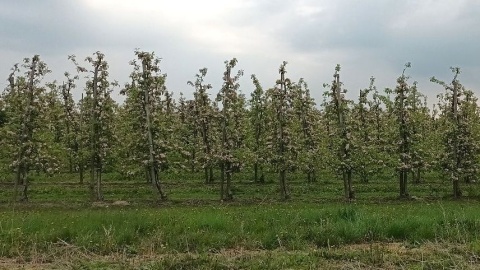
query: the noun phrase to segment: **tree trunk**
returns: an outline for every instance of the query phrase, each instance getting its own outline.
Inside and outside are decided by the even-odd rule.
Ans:
[[[281,169],[280,172],[280,176],[279,174],[280,180],[280,195],[281,200],[287,200],[289,199],[289,195],[287,190],[286,181],[286,171],[285,169]]]
[[[281,69],[280,72],[281,76],[280,85],[281,86],[280,91],[281,91],[280,96],[280,103],[277,114],[278,114],[279,126],[279,138],[280,136],[279,154],[281,162],[279,167],[279,176],[280,192],[280,196],[281,200],[285,200],[289,199],[289,196],[286,184],[286,159],[285,154],[286,156],[285,135],[285,131],[284,131],[286,119],[285,118],[285,110],[284,106],[286,95],[286,91],[285,70]]]
[[[285,152],[284,137],[284,133],[283,129],[284,121],[282,115],[280,117],[280,158],[281,162],[279,170],[279,176],[280,192],[280,196],[281,200],[287,200],[288,198],[288,194],[286,186],[286,175]],[[282,75],[282,83],[283,81],[283,73]],[[283,112],[279,113],[282,114]],[[283,105],[283,100],[282,103]]]
[[[82,162],[80,165],[79,163],[79,183],[82,184],[84,183],[84,170]]]
[[[79,137],[79,141],[78,146],[79,144],[78,155],[79,177],[79,183],[82,184],[84,183],[84,165],[83,152],[82,154],[83,148],[83,142],[82,137]],[[80,112],[79,131],[79,136],[82,134],[83,130],[83,114],[84,106],[83,101],[84,103],[84,97],[82,92],[81,96],[82,104],[83,104],[81,109]]]
[[[209,168],[209,183],[213,183],[214,181],[213,168],[211,165]]]
[[[195,166],[196,152],[194,148],[191,153],[191,173],[195,173],[196,169]]]
[[[37,64],[39,59],[37,55],[32,58],[32,62],[30,68],[28,85],[27,86],[27,95],[28,101],[24,117],[23,118],[22,134],[20,138],[20,148],[18,156],[17,174],[15,186],[14,199],[15,201],[17,198],[17,189],[18,185],[22,185],[22,196],[21,201],[28,201],[28,195],[27,197],[28,187],[28,165],[25,157],[27,150],[27,143],[32,141],[33,133],[33,123],[32,106],[34,106],[34,85],[35,73],[37,68]]]
[[[453,193],[454,197],[458,199],[459,198],[463,195],[462,194],[460,187],[459,180],[457,179],[452,181],[453,185]]]
[[[209,182],[209,168],[207,167],[204,168],[205,184],[208,184]]]
[[[231,163],[227,162],[221,164],[221,200],[228,201],[232,200],[233,199],[233,195],[231,189],[231,178],[232,172]]]
[[[453,195],[455,198],[459,198],[463,195],[460,189],[459,177],[460,178],[458,171],[460,167],[460,162],[459,147],[458,136],[453,136],[454,152],[454,158],[455,162],[454,175],[452,180],[453,188]],[[460,125],[459,121],[458,108],[458,85],[455,78],[453,81],[453,94],[452,107],[456,133],[458,133],[454,135],[458,135],[459,125]]]
[[[354,191],[353,191],[351,175],[352,174],[351,170],[345,162],[350,158],[350,148],[348,135],[343,108],[343,104],[341,95],[340,91],[341,91],[340,75],[336,72],[334,76],[335,81],[333,87],[333,92],[337,114],[337,119],[339,127],[341,131],[340,135],[343,142],[340,149],[339,153],[341,162],[343,163],[342,167],[342,171],[344,186],[344,194],[347,201],[354,199]]]
[[[408,198],[409,196],[408,192],[407,185],[408,172],[404,170],[401,170],[399,174],[400,192],[400,198]]]
[[[348,200],[351,201],[351,200],[355,199],[355,195],[352,184],[352,172],[353,171],[349,170],[347,172],[347,178],[348,192]]]
[[[254,167],[254,182],[257,183],[259,182],[258,175],[258,164],[259,163],[255,162]]]
[[[91,168],[90,173],[91,178],[88,187],[89,185],[89,189],[91,201],[95,201],[96,199],[95,193],[95,189],[94,182],[92,182],[92,179],[95,179],[95,174],[93,168]]]
[[[100,67],[100,63],[95,63],[94,73],[92,95],[91,118],[91,158],[90,156],[91,174],[90,184],[91,200],[94,201],[100,201],[104,199],[101,195],[101,187],[97,185],[101,184],[98,178],[101,173],[99,170],[100,160],[98,145],[99,137],[99,118],[97,104],[98,106],[98,75]]]
[[[220,197],[222,201],[225,199],[225,166],[224,162],[222,162],[220,166],[221,173],[220,178]]]
[[[96,180],[95,191],[96,200],[99,201],[103,201],[104,198],[102,188],[102,175],[101,168],[96,168],[95,171],[95,176]]]
[[[405,95],[406,87],[402,84],[400,87],[400,130],[400,138],[401,140],[400,151],[402,166],[399,172],[400,190],[400,198],[408,198],[409,196],[407,189],[407,182],[408,172],[406,166],[410,165],[410,161],[406,159],[409,152],[409,147],[407,129],[406,116],[405,99],[406,99]]]
[[[257,121],[256,125],[258,125],[255,128],[255,147],[254,151],[257,156],[260,146],[260,136],[261,128]],[[259,178],[258,172],[259,168],[259,163],[257,157],[256,158],[254,166],[254,182],[257,183],[260,181]]]
[[[229,200],[233,200],[233,194],[231,190],[231,183],[232,171],[232,167],[230,162],[227,162],[226,181],[226,199]]]
[[[308,183],[312,183],[317,181],[316,176],[316,172],[312,165],[310,165],[307,172],[307,181]]]
[[[69,173],[72,174],[73,172],[73,161],[72,152],[74,151],[74,147],[71,141],[70,142],[70,138],[67,139],[69,140],[67,144],[70,149],[69,148],[68,155],[68,163]],[[67,120],[66,133],[66,134],[70,135],[70,126]]]
[[[416,184],[420,184],[421,182],[421,169],[422,168],[418,167],[413,170],[412,171],[412,178],[414,183]]]
[[[472,181],[471,180],[472,177],[470,176],[466,176],[464,179],[466,184],[471,184]]]
[[[22,196],[21,201],[28,201],[28,190],[29,184],[28,179],[26,174],[22,177],[24,177],[23,182]]]
[[[147,129],[148,140],[149,150],[149,163],[148,165],[150,174],[149,174],[152,185],[154,192],[158,193],[160,201],[167,198],[162,190],[159,180],[158,171],[158,165],[156,161],[155,162],[155,157],[152,127],[151,124],[150,106],[149,99],[149,92],[148,85],[143,87],[144,97],[144,107]],[[146,61],[142,61],[143,75],[143,79],[148,83],[148,73]]]

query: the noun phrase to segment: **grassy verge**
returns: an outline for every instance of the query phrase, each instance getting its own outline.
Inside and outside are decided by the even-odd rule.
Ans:
[[[80,205],[86,203],[90,199],[87,183],[79,184],[77,175],[71,174],[62,174],[51,176],[39,175],[32,175],[29,197],[30,202],[41,204]],[[218,181],[207,185],[203,183],[201,174],[164,174],[161,180],[170,202],[176,204],[205,204],[218,203],[220,196],[220,187]],[[307,183],[301,173],[291,174],[289,176],[288,183],[292,201],[307,203],[326,203],[339,202],[343,200],[343,185],[340,180],[332,176],[326,176],[315,183]],[[122,200],[143,205],[152,203],[156,196],[153,192],[151,186],[140,179],[123,179],[117,173],[105,174],[103,189],[106,201]],[[251,182],[251,174],[244,172],[235,175],[233,183],[233,193],[235,201],[240,204],[245,204],[262,202],[276,202],[279,198],[278,184],[276,180],[276,175],[271,174],[267,175],[267,182],[263,184]],[[386,178],[373,179],[367,183],[355,181],[354,185],[357,202],[364,203],[374,203],[397,200],[398,196],[398,184],[394,175]],[[451,185],[449,181],[444,181],[433,175],[428,175],[420,184],[409,184],[409,192],[415,199],[426,200],[442,200],[451,198]],[[6,182],[0,182],[0,207],[11,202],[13,198],[13,180]],[[470,184],[462,184],[462,190],[465,198],[471,200],[480,200],[480,183],[472,183]]]
[[[53,261],[39,259],[26,261],[8,259],[0,260],[0,269],[106,269],[141,269],[145,270],[182,269],[256,269],[260,270],[269,269],[478,269],[479,256],[471,252],[469,246],[427,242],[421,245],[414,246],[403,243],[379,243],[348,245],[339,247],[323,248],[305,251],[267,250],[252,251],[239,249],[235,250],[225,250],[215,253],[187,253],[136,255],[117,253],[106,256],[87,254],[76,249],[65,246],[64,249],[71,251]]]
[[[480,205],[465,202],[428,203],[375,205],[307,204],[298,203],[246,206],[168,207],[156,208],[113,207],[97,209],[57,209],[2,210],[0,217],[0,257],[20,259],[25,262],[37,260],[40,256],[42,262],[53,262],[74,250],[88,255],[109,256],[120,254],[127,256],[163,256],[161,268],[179,259],[183,264],[185,259],[199,265],[212,265],[212,260],[219,263],[223,260],[221,256],[213,256],[231,250],[256,253],[266,256],[273,252],[283,252],[285,257],[270,260],[305,260],[306,266],[310,263],[321,263],[313,258],[318,256],[317,252],[331,251],[353,245],[365,246],[357,251],[367,250],[369,245],[377,243],[404,243],[413,247],[427,243],[446,243],[463,247],[462,253],[480,255]],[[175,254],[183,254],[174,260]],[[241,262],[230,262],[234,265]]]
[[[474,269],[479,262],[480,250],[480,223],[479,184],[462,185],[465,199],[454,201],[450,199],[450,185],[433,176],[409,188],[412,200],[398,200],[397,183],[386,179],[375,179],[367,183],[355,182],[357,200],[351,204],[343,203],[341,182],[327,178],[314,183],[306,183],[300,174],[292,174],[288,184],[293,198],[287,202],[278,202],[278,184],[273,180],[263,184],[250,182],[248,174],[238,174],[234,182],[234,202],[220,203],[218,183],[205,185],[199,175],[164,175],[163,182],[169,197],[167,202],[155,204],[151,186],[138,180],[119,179],[115,174],[106,174],[104,190],[106,202],[91,204],[86,184],[78,184],[71,174],[50,177],[39,175],[32,179],[29,203],[11,203],[13,187],[9,182],[0,183],[0,269],[201,269],[348,269],[367,268],[388,269],[399,268],[432,269],[452,268],[457,269]],[[114,201],[128,201],[116,206]]]

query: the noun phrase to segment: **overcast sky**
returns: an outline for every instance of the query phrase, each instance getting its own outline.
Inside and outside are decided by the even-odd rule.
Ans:
[[[432,104],[442,89],[428,81],[432,75],[446,81],[451,81],[450,65],[462,67],[461,80],[466,87],[480,94],[480,1],[476,0],[339,0],[335,1],[309,0],[286,1],[282,0],[233,1],[141,0],[0,0],[0,72],[2,89],[6,86],[9,69],[24,58],[39,54],[53,72],[45,80],[61,80],[64,71],[74,72],[74,67],[66,58],[74,53],[80,61],[96,51],[103,51],[110,66],[111,78],[119,81],[122,85],[127,82],[131,68],[128,63],[134,56],[134,48],[153,52],[162,59],[161,68],[167,75],[167,88],[177,94],[181,91],[191,98],[192,88],[186,84],[203,66],[208,68],[207,82],[213,84],[212,95],[221,87],[224,61],[235,57],[239,60],[238,67],[246,72],[241,84],[242,91],[248,95],[253,89],[249,75],[256,74],[265,88],[273,86],[278,76],[278,68],[284,59],[288,61],[287,76],[295,81],[304,77],[318,103],[324,90],[322,84],[330,82],[336,63],[342,66],[342,79],[352,98],[357,97],[359,89],[368,87],[370,76],[377,77],[377,88],[393,87],[406,62],[412,62],[412,67],[408,72],[412,81],[418,81],[420,90],[428,95]],[[76,97],[80,92],[83,86],[77,90]]]

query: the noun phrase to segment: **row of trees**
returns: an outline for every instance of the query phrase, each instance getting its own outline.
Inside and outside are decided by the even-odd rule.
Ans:
[[[206,82],[207,68],[200,69],[194,80],[187,83],[194,89],[193,99],[186,99],[182,94],[177,101],[165,87],[166,75],[161,72],[159,59],[151,52],[135,51],[135,59],[131,61],[132,71],[129,82],[123,86],[109,79],[108,65],[103,54],[98,51],[80,64],[73,55],[68,57],[76,68],[76,75],[66,73],[64,82],[42,83],[43,76],[50,71],[37,55],[13,67],[8,79],[9,84],[0,97],[1,171],[15,175],[15,198],[28,201],[29,174],[34,171],[52,174],[62,171],[79,174],[79,182],[84,183],[85,172],[89,173],[88,185],[92,200],[102,200],[102,173],[115,170],[129,178],[144,177],[161,200],[167,199],[161,183],[161,172],[167,170],[203,171],[206,184],[215,181],[214,171],[220,170],[220,195],[222,200],[233,200],[232,175],[240,170],[251,171],[253,182],[265,182],[265,171],[277,172],[281,199],[289,199],[288,174],[301,171],[308,182],[316,182],[321,172],[331,172],[343,178],[345,199],[354,200],[353,178],[366,182],[373,178],[393,173],[398,176],[400,197],[408,197],[408,180],[419,182],[426,171],[439,171],[452,182],[454,197],[461,197],[460,182],[474,182],[478,172],[479,110],[473,92],[465,89],[458,79],[460,68],[452,68],[453,80],[449,84],[433,77],[431,81],[443,87],[445,91],[438,96],[438,101],[431,110],[427,105],[426,98],[417,88],[417,82],[410,83],[407,73],[409,62],[397,80],[395,88],[378,91],[373,77],[368,87],[359,91],[358,101],[348,100],[340,77],[341,67],[335,67],[332,83],[324,85],[323,101],[317,105],[312,97],[307,83],[302,79],[295,82],[287,77],[287,62],[283,62],[278,70],[279,78],[272,87],[265,90],[255,75],[251,75],[252,85],[242,87],[252,94],[247,98],[240,90],[239,79],[244,75],[242,70],[235,71],[238,59],[226,60],[222,86],[215,95],[211,85]],[[83,75],[87,78],[81,99],[77,102],[72,98],[79,79]],[[126,98],[124,104],[117,104],[110,95],[117,88]]]

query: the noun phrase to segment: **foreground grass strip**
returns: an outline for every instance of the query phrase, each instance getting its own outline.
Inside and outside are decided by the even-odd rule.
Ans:
[[[74,210],[50,209],[3,211],[0,216],[0,257],[11,258],[23,257],[27,260],[37,254],[42,254],[47,259],[61,255],[65,246],[73,246],[87,255],[91,254],[106,255],[116,253],[124,253],[133,255],[179,253],[213,253],[228,249],[259,250],[305,250],[325,247],[329,248],[350,244],[406,241],[412,243],[421,243],[427,241],[442,241],[454,243],[476,243],[480,237],[480,205],[472,203],[452,203],[435,203],[428,205],[424,203],[380,205],[339,205],[286,204],[251,206],[228,206],[149,208],[137,208],[80,209]]]
[[[106,256],[92,255],[86,257],[77,250],[72,250],[53,261],[42,261],[39,257],[27,262],[16,259],[0,259],[0,269],[131,269],[260,269],[378,269],[478,269],[480,258],[478,254],[472,253],[467,245],[427,242],[420,245],[412,245],[408,243],[376,243],[356,244],[330,248],[309,249],[298,251],[289,251],[284,249],[266,250],[249,250],[237,249],[223,250],[213,253],[176,253],[133,255],[125,253],[114,253]]]

